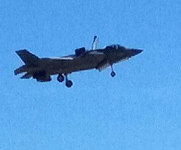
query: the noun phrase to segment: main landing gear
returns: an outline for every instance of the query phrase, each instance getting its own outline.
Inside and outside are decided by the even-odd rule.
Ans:
[[[111,75],[113,78],[116,74],[113,70],[113,66],[111,64],[111,68],[112,72],[111,70]]]
[[[63,82],[64,80],[64,76],[60,74],[59,74],[57,78],[57,79],[59,82]]]
[[[74,83],[70,80],[68,80],[67,75],[68,74],[64,74],[64,76],[61,74],[59,74],[57,78],[57,79],[59,82],[63,82],[65,80],[65,84],[69,89],[73,84]],[[66,79],[64,79],[64,78],[65,78]]]

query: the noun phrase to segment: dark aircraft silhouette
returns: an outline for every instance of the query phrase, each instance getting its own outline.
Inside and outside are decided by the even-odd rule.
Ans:
[[[76,49],[74,55],[65,56],[57,58],[40,58],[31,53],[25,49],[16,51],[16,52],[23,61],[25,64],[14,71],[15,75],[25,72],[27,72],[20,78],[23,79],[28,79],[32,77],[38,81],[42,82],[51,81],[51,77],[49,76],[53,75],[58,74],[57,79],[59,82],[63,82],[65,80],[66,85],[67,87],[71,87],[73,85],[72,81],[68,79],[67,75],[73,72],[91,69],[96,69],[100,71],[110,66],[111,66],[112,72],[111,70],[111,75],[113,78],[116,74],[113,70],[113,64],[125,60],[142,52],[142,50],[136,49],[125,48],[125,47],[118,45],[114,45],[106,46],[105,48],[101,49],[93,49],[93,45],[96,41],[96,37],[95,35],[91,50],[86,50],[84,47]]]

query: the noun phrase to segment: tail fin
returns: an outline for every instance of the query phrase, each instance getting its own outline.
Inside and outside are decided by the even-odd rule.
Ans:
[[[38,60],[39,62],[39,58],[25,49],[17,51],[16,52],[26,65],[32,64],[36,64],[37,62]]]

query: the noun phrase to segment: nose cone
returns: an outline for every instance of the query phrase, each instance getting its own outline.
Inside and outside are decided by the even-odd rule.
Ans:
[[[134,49],[130,49],[130,56],[134,56],[142,52],[144,50]]]

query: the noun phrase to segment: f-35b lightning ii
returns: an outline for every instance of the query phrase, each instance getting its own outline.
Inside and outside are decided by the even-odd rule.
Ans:
[[[51,75],[55,75],[58,74],[57,79],[59,82],[63,82],[65,79],[65,83],[67,87],[71,87],[74,83],[72,81],[68,79],[67,75],[73,72],[92,69],[96,69],[100,71],[110,66],[111,66],[111,75],[113,78],[116,74],[113,70],[113,64],[117,63],[121,61],[129,59],[129,58],[138,54],[142,52],[142,50],[129,48],[126,48],[122,46],[118,45],[114,45],[106,46],[105,48],[101,49],[94,49],[93,46],[96,42],[96,37],[95,35],[91,50],[87,50],[83,47],[75,50],[75,54],[61,57],[57,58],[40,58],[31,53],[27,50],[25,49],[16,51],[16,52],[23,61],[25,64],[14,71],[15,75],[25,72],[27,72],[20,78],[23,79],[28,79],[32,77],[38,81],[41,82],[51,81]]]

